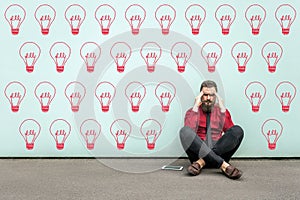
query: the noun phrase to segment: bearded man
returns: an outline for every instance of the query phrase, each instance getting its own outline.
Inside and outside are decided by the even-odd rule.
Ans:
[[[184,126],[180,131],[180,137],[181,143],[191,163],[187,170],[190,175],[199,175],[203,167],[216,168],[220,168],[224,175],[231,179],[239,179],[242,175],[242,171],[231,165],[229,161],[241,144],[244,134],[243,129],[239,126],[234,124],[231,118],[230,112],[226,108],[221,97],[219,96],[216,83],[210,80],[206,80],[201,84],[199,95],[195,97],[194,106],[187,111],[184,120]]]

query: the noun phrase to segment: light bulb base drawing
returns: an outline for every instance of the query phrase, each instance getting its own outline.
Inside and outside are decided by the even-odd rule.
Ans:
[[[228,35],[229,34],[229,30],[231,29],[227,28],[222,28],[222,34],[224,35]]]
[[[74,112],[78,112],[79,110],[79,106],[71,106],[71,110]]]
[[[243,72],[245,72],[246,68],[246,66],[240,66],[239,64],[238,69],[238,71],[242,73]]]
[[[147,143],[147,147],[149,150],[153,150],[155,147],[155,143]]]
[[[19,110],[19,106],[17,105],[12,105],[11,108],[12,112],[18,112]]]
[[[64,143],[56,143],[56,147],[59,151],[60,150],[64,149]]]
[[[41,31],[42,35],[48,35],[49,33],[49,28],[42,28]]]
[[[268,66],[268,71],[272,73],[274,73],[276,70],[276,66]]]
[[[34,68],[34,66],[27,66],[26,64],[26,71],[30,73],[33,72]]]
[[[132,34],[134,35],[138,35],[139,33],[139,29],[136,28],[132,28]]]
[[[259,112],[259,108],[261,108],[257,105],[252,105],[252,111],[255,112]]]
[[[60,73],[64,71],[64,66],[56,66],[57,73],[58,72]]]
[[[290,106],[288,105],[282,105],[282,111],[284,112],[288,112],[290,108]]]
[[[252,34],[254,35],[258,35],[260,31],[260,29],[256,28],[252,28]]]
[[[72,28],[71,32],[72,32],[73,35],[78,35],[79,33],[79,28]]]
[[[163,28],[162,29],[162,34],[165,35],[169,34],[169,29]]]
[[[34,147],[34,143],[26,143],[26,149],[28,150],[32,150]]]
[[[49,110],[49,105],[44,106],[43,104],[41,107],[42,112],[48,112]]]
[[[87,143],[87,149],[92,150],[94,149],[94,143]]]
[[[284,35],[288,35],[290,31],[290,29],[288,28],[282,28],[282,34]]]
[[[185,71],[185,66],[178,66],[178,72],[182,73],[183,72]]]
[[[11,32],[13,35],[18,35],[19,33],[19,28],[13,28],[12,27]]]
[[[274,150],[276,147],[276,143],[268,143],[268,147],[270,150]]]
[[[102,28],[102,34],[104,35],[108,35],[109,33],[109,28]]]
[[[101,108],[103,112],[108,112],[109,110],[109,106],[102,106],[102,108]]]
[[[167,105],[163,106],[165,105],[162,106],[162,111],[164,112],[168,112],[169,111],[169,107],[171,106]]]
[[[122,72],[124,72],[125,68],[125,66],[117,66],[117,71],[121,73]]]
[[[198,35],[200,31],[200,29],[198,28],[192,28],[192,34],[194,35]]]
[[[94,66],[87,66],[87,71],[91,73],[92,72],[94,72]]]
[[[147,66],[147,70],[150,74],[151,73],[155,71],[155,66]]]
[[[139,106],[137,105],[132,105],[132,111],[134,112],[138,112],[139,110]]]
[[[120,150],[124,149],[125,145],[124,143],[117,143],[117,148]]]
[[[215,72],[215,66],[208,66],[208,71],[211,72]]]

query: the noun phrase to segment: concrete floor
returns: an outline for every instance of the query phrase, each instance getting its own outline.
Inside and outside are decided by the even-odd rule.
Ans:
[[[231,163],[243,171],[244,173],[241,179],[237,180],[231,180],[227,178],[217,169],[204,169],[199,176],[193,177],[187,175],[186,168],[190,163],[185,159],[171,160],[165,159],[65,159],[0,159],[0,199],[7,200],[30,200],[41,199],[46,200],[55,199],[74,200],[81,199],[85,200],[92,199],[126,199],[130,200],[139,199],[165,199],[220,199],[224,200],[229,199],[233,200],[250,199],[300,199],[300,159],[287,159],[281,160],[259,159],[234,159]],[[184,166],[183,171],[168,171],[158,169],[165,163]]]

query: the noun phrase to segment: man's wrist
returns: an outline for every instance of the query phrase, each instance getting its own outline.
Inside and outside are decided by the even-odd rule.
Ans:
[[[199,106],[195,105],[194,105],[192,109],[194,112],[198,112]]]

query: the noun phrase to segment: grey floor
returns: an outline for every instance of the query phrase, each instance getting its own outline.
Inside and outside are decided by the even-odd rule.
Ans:
[[[42,200],[55,199],[73,200],[80,199],[126,199],[130,200],[139,199],[173,199],[232,199],[230,200],[239,199],[300,199],[300,160],[296,159],[273,160],[267,159],[234,159],[231,163],[243,171],[244,173],[241,179],[237,180],[231,180],[227,178],[217,169],[204,169],[200,175],[195,177],[187,176],[186,169],[189,163],[186,159],[180,159],[176,160],[168,159],[0,159],[0,199],[7,200],[14,199],[27,200],[44,199]],[[183,171],[168,171],[159,169],[162,164],[184,165]]]

